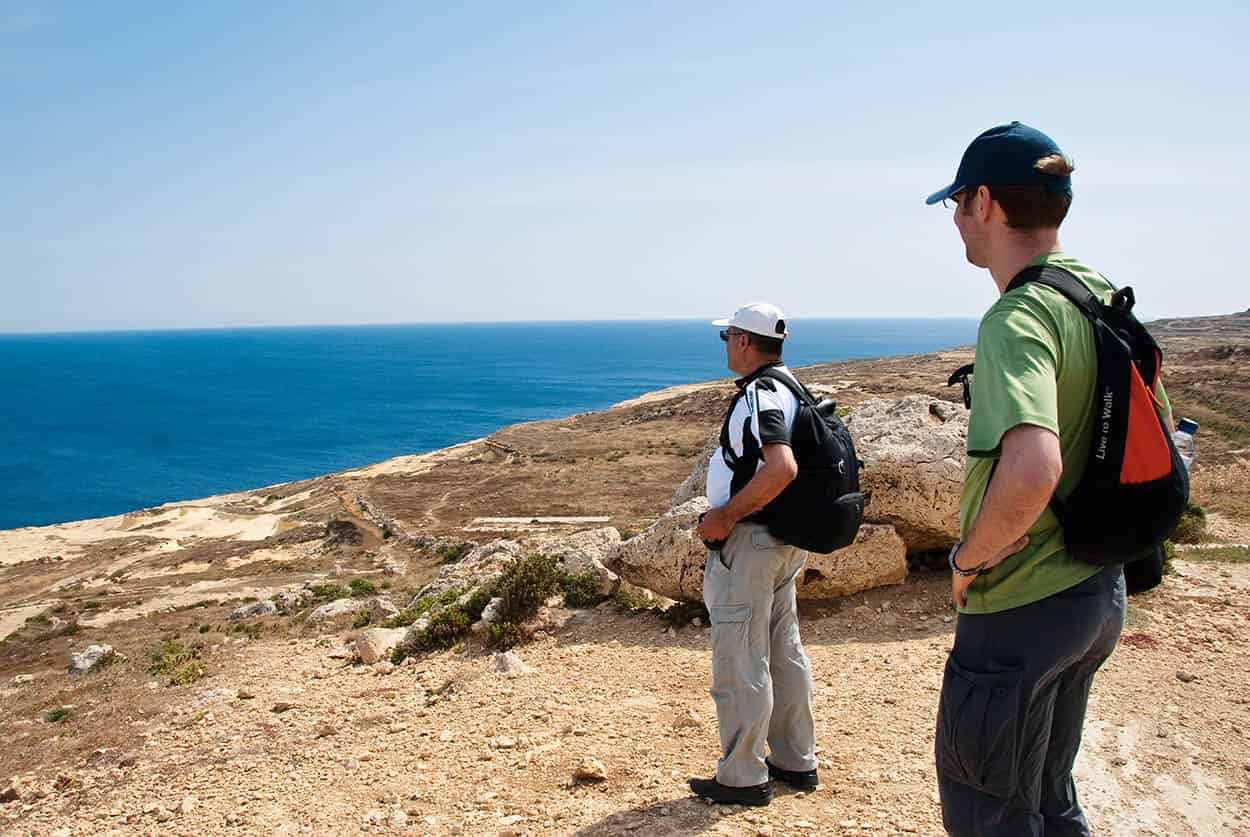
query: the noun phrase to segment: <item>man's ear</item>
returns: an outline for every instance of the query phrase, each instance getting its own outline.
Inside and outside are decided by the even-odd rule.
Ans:
[[[973,211],[977,218],[982,223],[988,223],[993,211],[991,194],[986,186],[982,185],[977,188],[976,201]]]

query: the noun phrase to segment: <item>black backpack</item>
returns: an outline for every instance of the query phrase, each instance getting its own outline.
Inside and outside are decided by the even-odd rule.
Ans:
[[[1053,497],[1049,505],[1063,527],[1066,545],[1072,556],[1091,564],[1107,566],[1155,556],[1164,540],[1171,536],[1186,507],[1189,493],[1189,474],[1175,447],[1154,394],[1163,358],[1156,341],[1131,312],[1136,300],[1131,287],[1115,291],[1110,304],[1105,304],[1070,272],[1049,265],[1024,269],[1008,284],[1007,293],[1033,281],[1055,289],[1076,306],[1092,325],[1097,362],[1095,429],[1087,464],[1078,484],[1066,498]],[[966,376],[974,371],[970,364],[956,371],[947,384],[964,382],[964,404],[971,406]]]
[[[864,503],[859,484],[859,461],[849,432],[836,413],[836,403],[831,400],[818,401],[802,384],[772,367],[767,367],[758,376],[778,382],[791,391],[799,402],[791,434],[791,445],[798,467],[797,476],[777,497],[750,519],[766,524],[771,535],[790,545],[812,552],[826,554],[848,545],[854,541],[863,517]],[[729,443],[728,416],[721,430],[721,451],[726,463],[735,473],[747,468],[753,474],[759,458],[744,461],[735,456]]]

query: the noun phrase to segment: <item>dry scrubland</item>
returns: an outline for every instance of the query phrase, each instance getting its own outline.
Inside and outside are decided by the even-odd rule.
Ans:
[[[694,608],[661,609],[636,590],[579,610],[555,593],[525,625],[516,649],[522,670],[500,673],[490,634],[449,640],[453,646],[365,666],[345,644],[370,627],[416,619],[400,610],[444,568],[457,566],[471,543],[613,525],[626,537],[653,522],[701,455],[731,385],[725,382],[677,388],[596,413],[505,428],[483,441],[298,483],[141,511],[116,518],[0,533],[0,736],[0,834],[248,833],[581,834],[940,834],[931,752],[937,689],[954,628],[945,575],[924,570],[919,555],[906,583],[804,607],[803,636],[814,662],[822,787],[811,794],[782,792],[766,810],[710,807],[687,797],[685,778],[711,771],[717,749],[705,627]],[[1088,812],[1099,834],[1250,834],[1250,422],[1250,316],[1162,322],[1171,395],[1178,411],[1203,422],[1193,493],[1204,514],[1191,516],[1164,586],[1132,600],[1123,643],[1096,684],[1078,775]],[[955,400],[942,383],[971,352],[822,365],[806,370],[805,379],[831,387],[850,409],[867,398],[915,393]],[[87,674],[67,674],[70,655],[101,642],[115,651]],[[293,597],[277,614],[230,620],[235,610],[285,590]],[[357,609],[322,621],[310,619],[313,609],[344,596]]]

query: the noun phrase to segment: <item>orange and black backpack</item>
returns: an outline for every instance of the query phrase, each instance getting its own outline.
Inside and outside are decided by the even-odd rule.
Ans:
[[[1023,269],[1007,287],[1007,293],[1033,281],[1053,288],[1078,307],[1092,326],[1097,360],[1097,382],[1093,435],[1087,465],[1076,487],[1065,498],[1053,497],[1049,505],[1062,525],[1068,551],[1078,559],[1097,565],[1122,564],[1152,555],[1173,532],[1188,503],[1189,474],[1175,447],[1161,407],[1155,395],[1163,356],[1155,340],[1133,314],[1134,292],[1128,287],[1115,291],[1110,304],[1105,304],[1071,273],[1050,265]],[[972,406],[966,377],[974,370],[970,364],[956,371],[947,383],[963,383],[965,405]]]

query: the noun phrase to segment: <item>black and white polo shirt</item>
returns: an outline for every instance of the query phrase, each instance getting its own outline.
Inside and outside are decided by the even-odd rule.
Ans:
[[[763,463],[761,453],[763,446],[774,443],[789,444],[799,401],[790,390],[782,384],[760,375],[763,369],[771,367],[781,371],[794,380],[794,374],[778,360],[735,382],[740,389],[730,407],[725,428],[732,451],[731,460],[748,463],[748,467],[739,469],[737,475],[727,462],[722,447],[711,455],[706,482],[706,495],[711,507],[722,506],[745,485]],[[749,468],[749,462],[755,462],[755,468]]]

